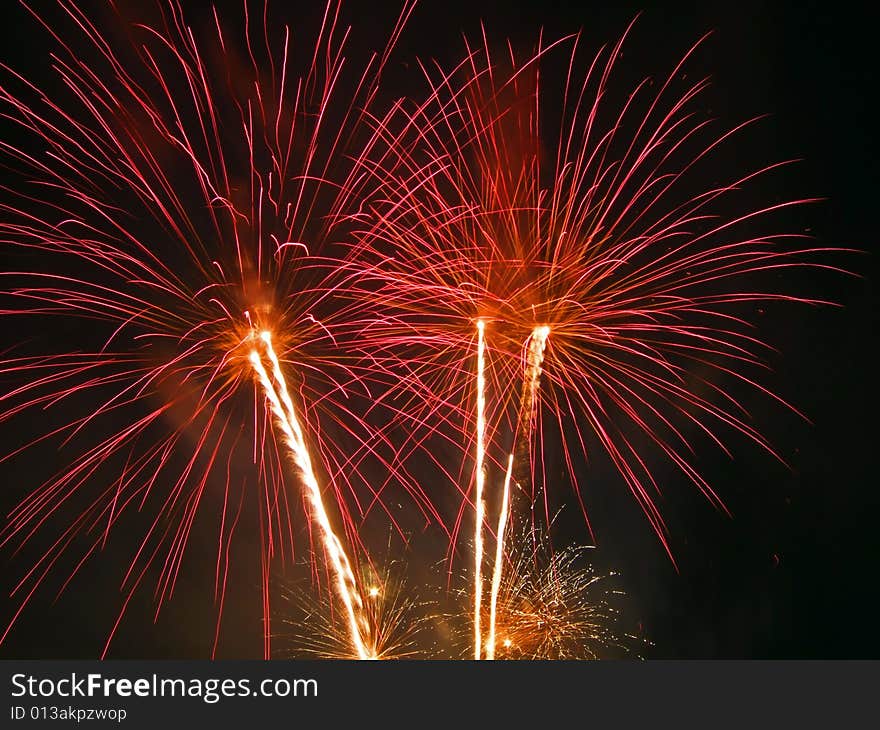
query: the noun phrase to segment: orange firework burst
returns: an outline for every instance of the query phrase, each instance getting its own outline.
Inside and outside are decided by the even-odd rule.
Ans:
[[[420,598],[405,578],[406,564],[402,559],[390,559],[380,567],[362,566],[358,582],[363,589],[363,616],[366,623],[371,658],[382,660],[400,659],[431,658],[429,631],[435,611],[434,603]],[[285,627],[277,636],[279,646],[278,655],[287,658],[308,658],[358,659],[358,655],[352,652],[350,633],[343,628],[328,602],[318,598],[313,585],[303,585],[284,581],[281,591],[282,602],[277,622]]]
[[[482,657],[499,660],[587,660],[636,656],[638,648],[646,644],[645,640],[627,631],[624,612],[626,597],[615,572],[602,573],[591,561],[592,548],[571,546],[558,551],[552,547],[548,532],[526,525],[509,535],[505,543],[504,570],[500,571],[494,620],[490,620],[490,607],[483,608],[482,624],[493,627],[494,636],[485,638]],[[468,605],[461,613],[448,618],[453,628],[451,644],[466,654],[471,651],[471,632],[459,628],[469,622],[471,610]],[[460,603],[467,604],[470,597],[469,588],[456,591]]]
[[[623,592],[614,586],[615,574],[601,575],[586,562],[584,548],[569,547],[546,558],[546,547],[536,545],[515,550],[501,583],[498,598],[494,659],[603,659],[624,652],[635,637],[620,632],[620,610],[617,605],[623,597]]]

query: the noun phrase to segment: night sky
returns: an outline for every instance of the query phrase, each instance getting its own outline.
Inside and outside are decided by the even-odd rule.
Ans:
[[[794,291],[839,303],[840,307],[770,306],[758,323],[760,335],[778,348],[762,383],[804,412],[809,423],[770,400],[753,394],[745,405],[788,466],[782,464],[743,439],[731,441],[733,460],[713,449],[698,452],[695,462],[734,515],[721,515],[674,469],[664,471],[662,508],[669,523],[677,568],[671,563],[619,477],[600,461],[578,479],[589,485],[588,504],[598,543],[597,565],[621,573],[628,625],[653,643],[638,653],[650,658],[880,658],[875,616],[880,592],[878,581],[880,493],[876,476],[875,377],[877,144],[872,102],[877,88],[874,21],[842,3],[731,3],[727,8],[682,3],[663,10],[630,3],[426,0],[416,10],[396,49],[389,83],[419,88],[414,56],[451,62],[462,55],[461,30],[476,38],[482,18],[494,39],[511,38],[515,47],[530,48],[541,26],[549,38],[581,29],[586,49],[615,41],[635,15],[642,12],[620,62],[627,78],[668,71],[703,33],[714,32],[688,67],[713,79],[705,104],[727,127],[765,112],[769,116],[743,139],[747,160],[769,162],[797,157],[802,160],[759,189],[772,199],[812,195],[826,200],[787,213],[790,229],[808,231],[819,246],[860,249],[864,254],[840,255],[834,262],[860,275],[854,278],[823,272],[799,274],[788,283]],[[2,658],[94,657],[99,653],[118,609],[118,576],[125,559],[111,549],[89,564],[57,603],[51,590],[39,593],[0,649]],[[194,541],[180,590],[154,626],[149,596],[134,602],[111,653],[112,657],[205,657],[213,637],[213,541]],[[241,568],[225,621],[220,657],[260,656],[258,576]],[[0,60],[24,72],[47,48],[44,33],[19,7],[3,6]],[[57,457],[39,450],[23,459],[0,464],[0,508],[5,513],[27,491],[29,474]],[[364,0],[345,3],[350,17],[362,17],[356,37],[371,41],[381,34],[386,17]],[[566,493],[559,538],[584,541],[588,536],[574,500]],[[0,554],[0,585],[6,591],[26,563],[7,546]],[[4,452],[40,424],[0,424]],[[21,322],[0,321],[3,348],[24,339]],[[438,547],[434,536],[420,536],[413,544]],[[5,624],[14,604],[8,602],[0,613]],[[738,150],[721,161],[736,164]]]

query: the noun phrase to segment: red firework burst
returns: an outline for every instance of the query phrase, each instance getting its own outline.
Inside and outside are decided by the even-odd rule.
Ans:
[[[420,105],[401,102],[392,114],[374,121],[381,139],[361,162],[384,193],[384,199],[359,215],[359,240],[349,254],[355,271],[368,270],[363,299],[380,303],[364,339],[371,361],[398,375],[400,395],[413,422],[412,444],[429,444],[435,454],[439,437],[470,453],[484,434],[488,464],[499,481],[511,454],[522,453],[513,480],[533,490],[552,481],[543,459],[550,428],[561,437],[561,457],[573,482],[579,461],[593,445],[612,461],[671,556],[668,531],[656,502],[661,486],[654,474],[658,456],[677,467],[721,510],[725,506],[693,462],[694,443],[702,434],[722,449],[729,435],[737,431],[773,453],[734,393],[743,386],[782,402],[755,379],[769,348],[753,328],[758,308],[771,301],[819,303],[787,292],[775,273],[801,267],[836,268],[818,258],[829,250],[810,247],[803,235],[779,232],[781,210],[811,202],[805,198],[754,206],[748,190],[788,162],[741,171],[720,181],[712,161],[755,120],[722,130],[700,108],[709,80],[690,81],[682,71],[699,43],[663,78],[647,78],[621,97],[617,69],[627,31],[615,45],[584,60],[578,36],[564,38],[520,59],[512,47],[493,55],[485,36],[453,69],[422,65],[430,94]],[[473,416],[478,324],[486,329],[485,435]],[[454,533],[473,498],[464,470],[451,478],[464,496]],[[551,62],[564,69],[561,79],[541,71]]]
[[[62,591],[78,571],[139,513],[149,516],[123,575],[121,608],[104,654],[132,597],[148,575],[156,576],[156,614],[175,589],[194,525],[207,509],[217,558],[212,567],[217,618],[214,645],[216,652],[235,532],[241,519],[258,522],[267,656],[269,652],[269,574],[274,561],[291,558],[295,540],[290,467],[272,427],[271,414],[248,359],[254,332],[267,329],[296,389],[307,433],[350,539],[357,544],[356,520],[380,499],[357,473],[367,461],[381,464],[382,439],[352,410],[350,398],[369,398],[369,376],[346,357],[346,340],[358,327],[358,314],[335,301],[330,224],[355,198],[354,149],[362,137],[361,112],[375,97],[380,72],[411,8],[407,2],[384,52],[373,55],[360,76],[343,73],[348,28],[341,22],[339,2],[331,0],[316,19],[317,31],[311,42],[294,41],[289,27],[270,21],[268,5],[243,4],[242,35],[215,13],[193,28],[178,2],[158,3],[129,18],[108,2],[102,19],[62,0],[56,8],[30,11],[54,42],[51,79],[44,88],[6,65],[0,92],[5,131],[0,150],[14,177],[2,190],[0,233],[5,254],[18,265],[3,274],[4,313],[32,334],[20,350],[5,353],[0,369],[13,384],[1,397],[0,421],[31,418],[45,424],[38,437],[8,451],[6,461],[40,445],[57,446],[63,468],[42,484],[27,484],[27,494],[10,513],[0,539],[20,551],[39,535],[52,535],[11,591],[17,604],[3,638],[50,572],[62,572]]]

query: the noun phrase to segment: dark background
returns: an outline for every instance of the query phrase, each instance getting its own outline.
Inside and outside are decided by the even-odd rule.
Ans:
[[[876,417],[874,342],[876,318],[876,124],[872,102],[876,92],[875,23],[854,5],[786,3],[676,4],[662,8],[585,2],[465,2],[422,2],[397,47],[395,74],[408,75],[401,62],[417,55],[451,61],[461,55],[460,30],[475,37],[481,17],[496,40],[509,36],[518,47],[529,48],[542,25],[549,37],[581,29],[587,49],[616,40],[636,13],[643,11],[620,63],[633,74],[665,73],[706,30],[715,32],[691,64],[699,73],[712,75],[711,111],[729,125],[761,113],[771,114],[748,139],[749,154],[765,162],[796,157],[804,160],[774,181],[779,196],[822,196],[825,202],[798,210],[792,225],[812,232],[819,245],[860,249],[866,253],[839,259],[861,278],[815,275],[798,282],[813,294],[840,303],[840,308],[777,307],[767,313],[760,333],[779,348],[765,383],[805,413],[811,424],[762,399],[750,403],[758,424],[790,466],[786,468],[747,444],[734,444],[734,460],[698,453],[697,464],[734,513],[732,520],[716,512],[678,475],[665,475],[663,510],[671,525],[678,570],[673,567],[620,482],[610,472],[585,475],[596,487],[589,505],[600,548],[599,564],[620,572],[628,597],[627,618],[653,645],[639,652],[646,657],[726,658],[879,657],[880,646],[875,623],[880,532],[876,526],[880,501],[875,473]],[[117,599],[104,600],[116,587],[113,554],[95,560],[57,604],[49,593],[38,595],[0,650],[2,657],[90,657],[98,654],[117,610]],[[133,606],[111,655],[119,657],[206,656],[214,633],[209,588],[193,576],[154,626],[149,601]],[[4,6],[1,59],[15,66],[32,57],[46,36],[21,9]],[[225,630],[234,636],[221,656],[259,655],[259,612],[244,602],[230,606]],[[348,16],[358,18],[357,37],[369,39],[382,31],[385,16],[365,0],[346,4]],[[22,472],[3,465],[1,507],[6,511],[19,493]],[[0,556],[5,587],[22,566],[8,548]],[[195,550],[189,561],[211,560],[210,551]],[[3,440],[18,438],[16,428],[2,427]],[[15,327],[3,326],[4,337],[15,337]]]

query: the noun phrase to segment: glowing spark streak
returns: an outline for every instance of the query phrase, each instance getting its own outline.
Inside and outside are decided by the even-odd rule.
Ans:
[[[489,631],[486,647],[486,659],[494,660],[495,650],[496,620],[498,596],[502,578],[504,547],[504,539],[509,513],[510,487],[518,439],[523,434],[529,434],[533,409],[537,396],[546,344],[551,329],[546,326],[534,328],[530,341],[519,415],[513,448],[509,456],[502,497],[502,502],[497,531],[496,549],[490,600],[490,612]]]
[[[481,657],[481,615],[483,547],[482,530],[484,518],[483,490],[485,477],[483,465],[485,450],[485,345],[484,324],[483,320],[478,320],[477,395],[476,479],[475,510],[475,564],[474,621],[474,658],[478,661]]]
[[[501,508],[498,524],[495,559],[494,563],[490,602],[490,612],[489,633],[486,645],[486,659],[494,661],[496,637],[496,620],[498,595],[501,583],[504,546],[504,536],[508,517],[509,505],[510,484],[514,461],[514,454],[510,453],[508,461],[508,465],[504,483]]]
[[[363,605],[350,564],[340,541],[332,529],[301,429],[277,357],[271,344],[271,335],[264,331],[260,336],[266,346],[267,354],[272,366],[274,379],[278,387],[277,391],[262,363],[259,352],[255,349],[250,352],[250,360],[259,378],[280,426],[287,437],[287,441],[308,492],[314,515],[321,530],[325,546],[336,576],[338,591],[345,607],[348,618],[351,640],[359,659],[376,659],[375,654],[366,647],[361,630],[368,630],[366,619],[361,615]]]

